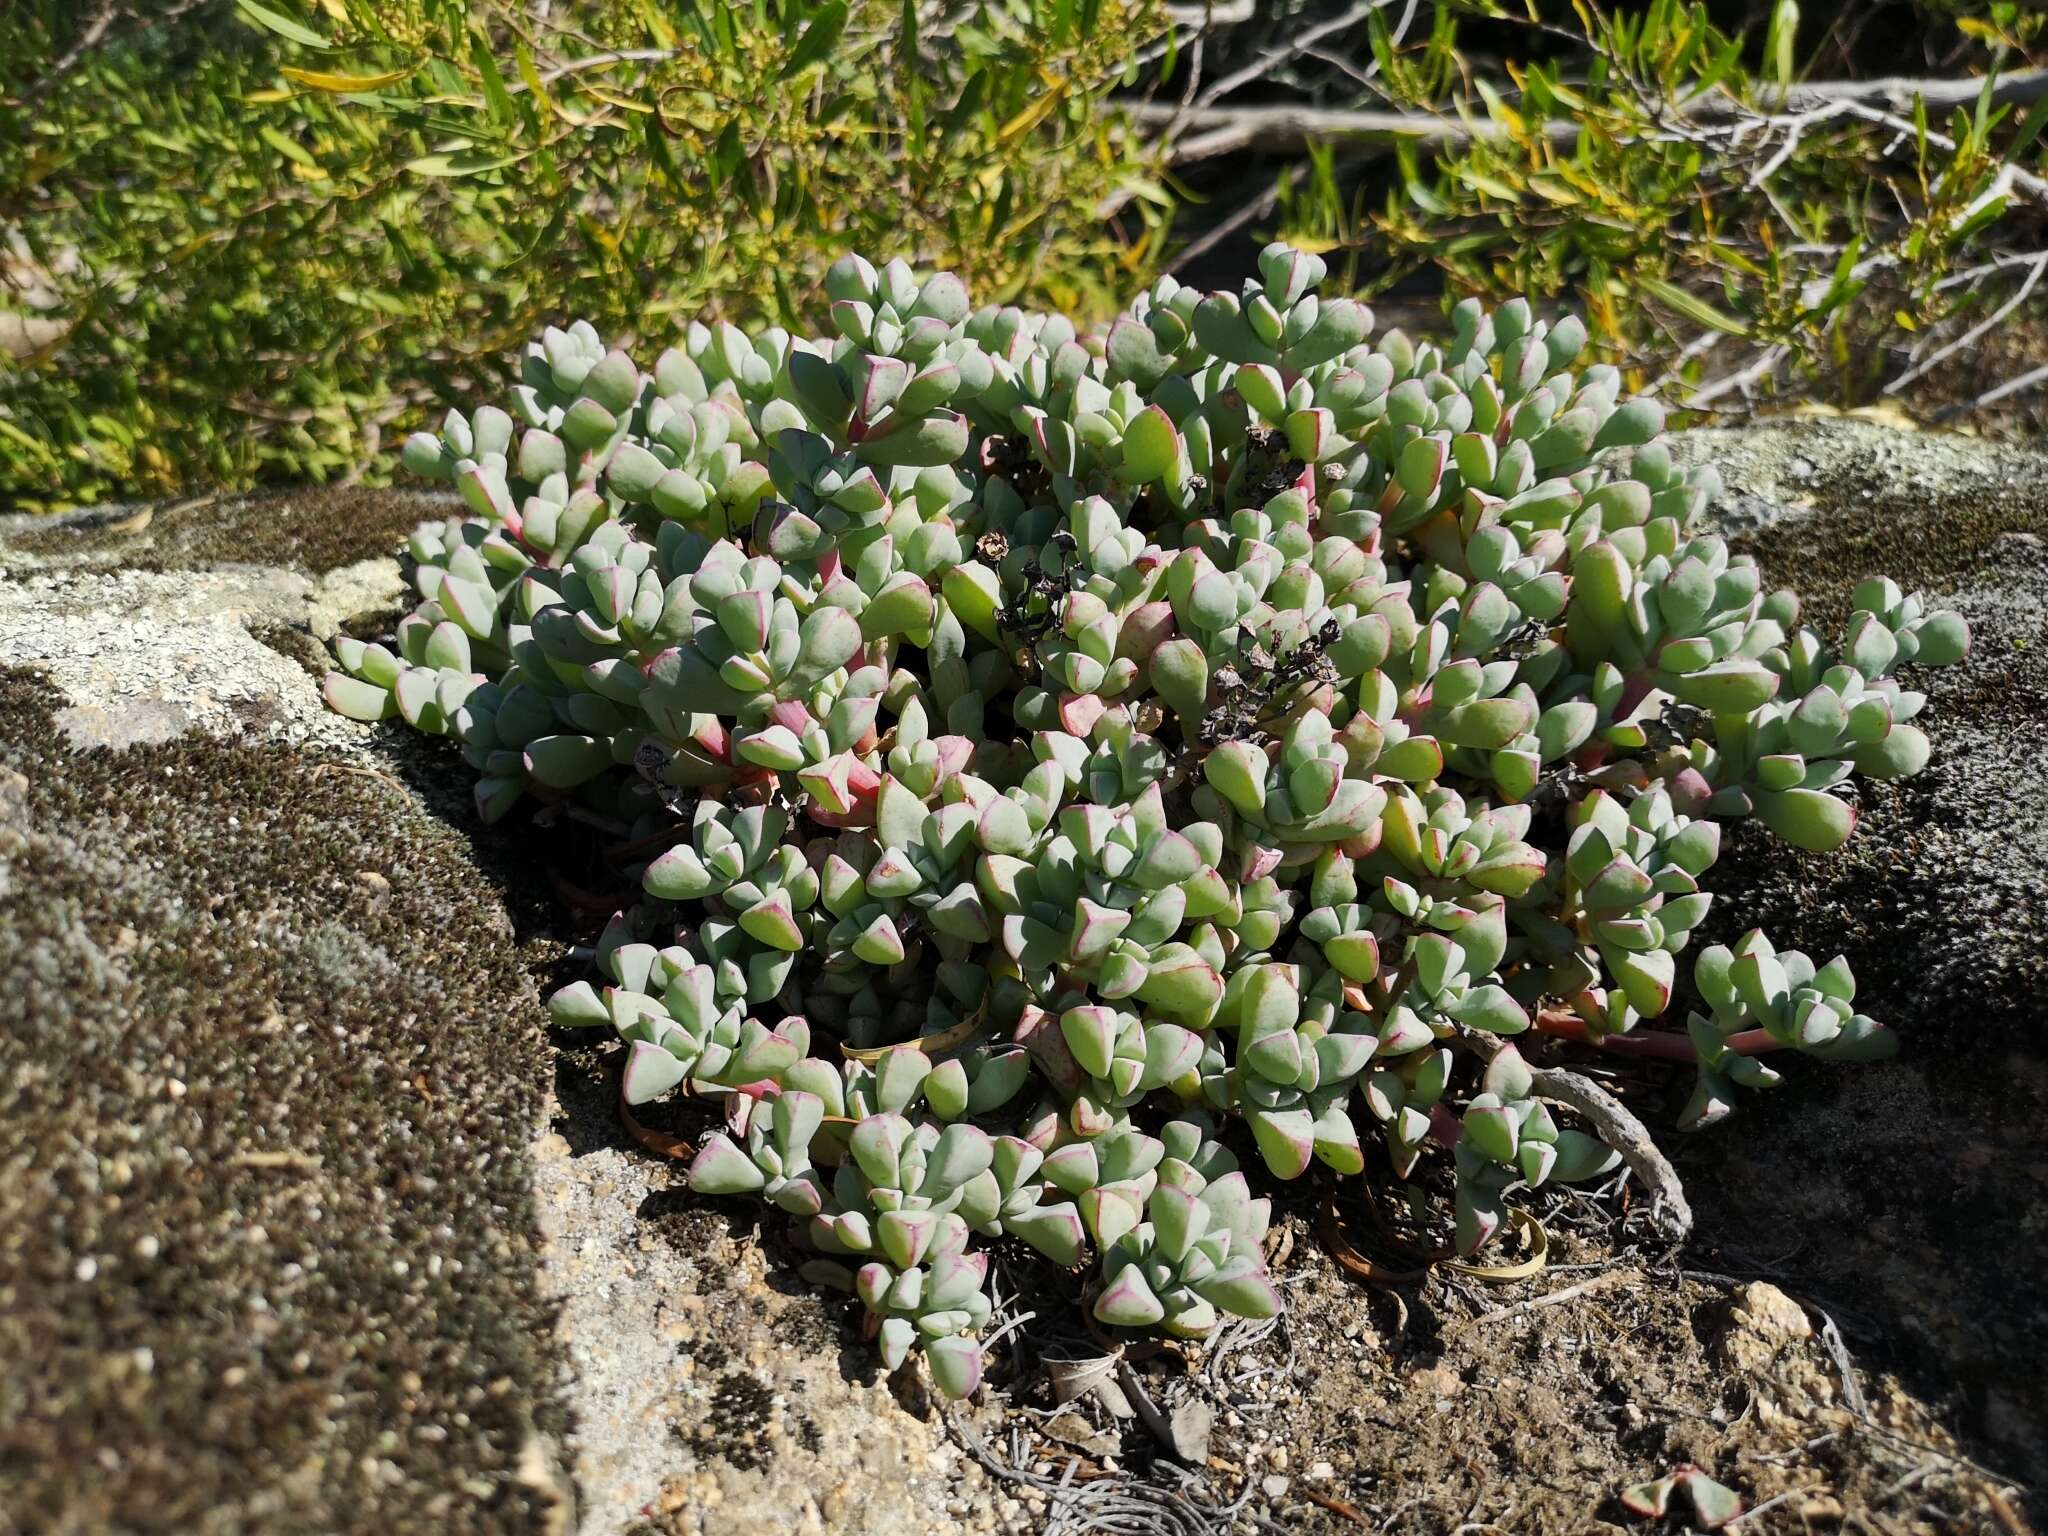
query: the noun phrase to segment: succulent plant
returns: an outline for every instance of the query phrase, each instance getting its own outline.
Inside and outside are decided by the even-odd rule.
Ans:
[[[990,1304],[982,1289],[987,1255],[966,1253],[970,1228],[959,1210],[994,1161],[992,1138],[969,1124],[939,1127],[885,1112],[862,1120],[850,1136],[850,1156],[832,1180],[830,1205],[810,1219],[810,1237],[822,1251],[855,1261],[854,1286],[874,1322],[885,1364],[894,1369],[913,1347],[921,1345],[940,1388],[952,1397],[970,1394],[981,1375],[980,1347],[974,1336],[989,1317]],[[692,1164],[693,1183],[711,1145]]]
[[[416,602],[386,641],[339,640],[326,696],[341,713],[449,738],[476,772],[479,816],[497,822],[528,806],[604,838],[639,891],[597,944],[598,976],[555,993],[553,1019],[620,1037],[627,1102],[686,1092],[725,1114],[692,1165],[697,1189],[764,1198],[800,1220],[815,1276],[858,1295],[890,1366],[918,1350],[945,1393],[979,1381],[985,1240],[1013,1236],[1064,1268],[1096,1264],[1095,1320],[1189,1335],[1280,1305],[1258,1254],[1269,1208],[1222,1142],[1256,1148],[1259,1180],[1451,1162],[1458,1247],[1471,1252],[1498,1232],[1515,1191],[1607,1171],[1615,1155],[1544,1070],[1575,1049],[1623,1050],[1697,1066],[1687,1126],[1728,1114],[1737,1088],[1770,1085],[1772,1052],[1860,1060],[1890,1049],[1840,960],[1821,967],[1754,934],[1680,968],[1706,911],[1722,820],[1749,815],[1796,848],[1832,849],[1854,830],[1853,778],[1910,775],[1932,752],[1908,668],[1957,661],[1969,644],[1964,620],[1873,577],[1832,644],[1701,520],[1718,479],[1673,457],[1656,402],[1630,398],[1574,317],[1460,303],[1440,340],[1375,331],[1363,304],[1322,290],[1322,259],[1274,245],[1239,291],[1205,295],[1163,278],[1098,337],[1057,316],[973,305],[956,277],[848,256],[825,277],[831,324],[820,336],[695,322],[647,368],[579,324],[536,341],[509,404],[455,412],[404,447],[409,469],[455,488],[464,512],[420,527],[404,551]]]
[[[1380,1044],[1368,1017],[1348,1012],[1332,1024],[1304,1012],[1303,985],[1298,967],[1272,962],[1247,965],[1233,973],[1219,1012],[1219,1024],[1236,1027],[1229,1086],[1235,1109],[1246,1119],[1267,1167],[1280,1178],[1298,1178],[1317,1157],[1342,1174],[1362,1173],[1365,1159],[1350,1112],[1353,1086]]]
[[[1267,1275],[1260,1247],[1268,1220],[1268,1201],[1253,1198],[1242,1172],[1231,1171],[1210,1182],[1190,1169],[1182,1181],[1161,1176],[1145,1202],[1144,1220],[1107,1243],[1094,1314],[1101,1322],[1124,1327],[1156,1326],[1173,1336],[1200,1337],[1209,1333],[1224,1314],[1252,1318],[1272,1317],[1282,1310],[1280,1298]]]
[[[1459,1181],[1455,1212],[1459,1247],[1466,1252],[1480,1248],[1506,1219],[1501,1195],[1517,1180],[1533,1190],[1549,1182],[1573,1182],[1600,1176],[1619,1165],[1621,1157],[1594,1137],[1558,1125],[1548,1107],[1534,1092],[1534,1075],[1518,1050],[1511,1043],[1497,1050],[1480,1081],[1480,1092],[1468,1101],[1461,1116],[1454,1161]]]
[[[1716,945],[1702,951],[1695,962],[1695,985],[1709,1012],[1689,1015],[1688,1030],[1699,1064],[1698,1082],[1680,1123],[1693,1128],[1713,1123],[1731,1113],[1734,1087],[1773,1087],[1780,1076],[1753,1054],[1786,1048],[1829,1060],[1868,1061],[1889,1058],[1898,1049],[1897,1038],[1876,1021],[1852,1010],[1857,984],[1842,956],[1818,967],[1799,950],[1777,952],[1761,930],[1753,930],[1732,948]]]

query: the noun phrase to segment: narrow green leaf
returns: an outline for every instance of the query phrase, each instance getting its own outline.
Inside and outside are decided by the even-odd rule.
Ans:
[[[778,74],[778,79],[789,79],[824,59],[837,43],[845,28],[848,12],[846,0],[836,0],[819,9]]]
[[[323,36],[290,17],[278,13],[252,0],[237,0],[238,9],[251,21],[267,30],[303,46],[327,51],[332,45]]]
[[[274,149],[296,163],[316,170],[320,168],[313,156],[300,145],[270,125],[264,124],[258,127],[259,136]]]
[[[418,175],[436,177],[462,177],[479,174],[515,164],[528,157],[529,151],[510,155],[479,152],[428,155],[406,162],[404,168]]]
[[[471,56],[483,86],[484,96],[494,120],[502,124],[509,124],[515,120],[515,109],[496,60],[485,38],[480,32],[471,35]]]
[[[2006,159],[2017,162],[2048,123],[2048,96],[2044,96],[2033,104],[2017,132],[2016,136],[2008,150]]]
[[[1668,307],[1704,326],[1733,336],[1746,336],[1749,329],[1744,322],[1716,308],[1677,285],[1661,279],[1646,276],[1640,280],[1644,289]]]

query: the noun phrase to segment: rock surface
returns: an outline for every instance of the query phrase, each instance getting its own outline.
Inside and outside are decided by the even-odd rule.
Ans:
[[[618,1127],[603,1043],[547,1036],[539,989],[572,973],[592,915],[559,898],[548,865],[572,831],[488,832],[474,824],[462,765],[398,729],[340,721],[319,705],[320,640],[388,619],[397,567],[381,555],[438,502],[384,491],[255,498],[0,526],[0,966],[21,1023],[0,1034],[0,1531],[678,1532],[1026,1530],[1093,1517],[1219,1532],[1259,1515],[1294,1530],[1618,1529],[1617,1490],[1694,1460],[1753,1500],[1784,1498],[1748,1529],[2024,1530],[2019,1496],[1956,1451],[2035,1477],[2048,1424],[2037,1359],[2048,1248],[2048,1082],[2034,1045],[2048,960],[2048,454],[1843,422],[1800,422],[1683,440],[1724,470],[1730,527],[1824,613],[1873,570],[1939,591],[1977,627],[1972,661],[1928,679],[1935,766],[1918,781],[1865,793],[1864,823],[1845,858],[1813,860],[1737,835],[1714,882],[1728,936],[1762,920],[1782,943],[1849,956],[1906,1050],[1887,1067],[1800,1071],[1717,1133],[1674,1143],[1701,1225],[1686,1256],[1640,1251],[1583,1296],[1516,1313],[1577,1274],[1482,1292],[1437,1281],[1399,1293],[1357,1286],[1322,1253],[1305,1195],[1282,1210],[1289,1323],[1234,1339],[1177,1374],[1159,1357],[1140,1371],[1162,1406],[1201,1401],[1217,1411],[1208,1472],[1170,1474],[1141,1429],[1039,1394],[1059,1296],[991,1377],[1038,1415],[976,1411],[972,1455],[917,1393],[892,1395],[846,1312],[799,1281],[778,1229],[742,1205],[699,1202]],[[1569,1200],[1549,1208],[1554,1263],[1611,1264],[1616,1234]],[[1077,1450],[1102,1478],[1059,1482]]]
[[[749,1233],[671,1195],[675,1174],[625,1141],[607,1098],[605,1063],[560,1072],[535,981],[565,954],[545,872],[476,825],[462,764],[401,731],[344,721],[319,700],[320,644],[354,619],[374,630],[402,588],[389,548],[446,504],[427,496],[371,493],[245,499],[0,526],[0,980],[27,1015],[0,1037],[0,1534],[119,1531],[622,1532],[656,1520],[661,1531],[950,1531],[993,1524],[992,1495],[936,1424],[898,1407],[836,1317]]]
[[[1737,823],[1714,872],[1713,941],[1762,924],[1780,944],[1849,958],[1861,986],[1857,1007],[1901,1029],[1902,1057],[1879,1070],[1797,1073],[1721,1135],[1686,1139],[1679,1163],[1703,1223],[1736,1248],[1794,1265],[1839,1309],[1842,1326],[1885,1341],[1919,1391],[1949,1400],[2002,1464],[2036,1482],[2048,1477],[2048,1382],[2013,1365],[2038,1357],[2048,1321],[2048,1069],[2041,1054],[2048,983],[2048,456],[2027,447],[1824,420],[1752,431],[1692,434],[1689,446],[1718,463],[1731,492],[1781,509],[1744,537],[1767,569],[1799,586],[1813,615],[1832,626],[1857,581],[1877,572],[1940,595],[1973,625],[1973,653],[1964,665],[1921,673],[1934,756],[1927,772],[1896,785],[1864,784],[1857,835],[1835,856],[1802,855]]]

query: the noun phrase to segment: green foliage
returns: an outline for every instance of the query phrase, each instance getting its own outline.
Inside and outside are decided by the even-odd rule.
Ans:
[[[1105,313],[1150,248],[1121,246],[1090,214],[1109,193],[1137,189],[1140,210],[1157,204],[1144,159],[1100,104],[1158,22],[1152,0],[983,0],[920,29],[920,9],[882,0],[701,5],[604,0],[542,24],[523,5],[442,0],[210,0],[160,21],[121,12],[109,33],[67,62],[94,8],[40,0],[12,12],[0,75],[0,206],[13,233],[0,309],[0,500],[29,507],[380,471],[377,447],[449,394],[503,381],[503,359],[543,325],[578,312],[657,351],[700,309],[757,323],[816,321],[825,299],[808,277],[848,244],[889,243],[961,271],[985,291]]]
[[[1674,370],[1709,404],[1787,381],[1853,403],[1903,389],[1984,336],[1971,328],[2040,273],[2032,257],[2011,253],[2048,216],[2048,153],[2038,92],[2000,106],[1988,94],[2040,24],[2005,5],[1966,5],[1954,24],[1984,48],[1985,79],[1936,80],[1949,105],[1799,96],[1801,7],[1780,0],[1754,40],[1717,29],[1704,4],[1657,0],[1641,6],[1587,10],[1540,30],[1497,21],[1481,46],[1497,50],[1505,28],[1509,59],[1467,57],[1470,18],[1444,7],[1431,34],[1396,40],[1382,11],[1367,19],[1383,92],[1396,107],[1471,118],[1476,131],[1446,142],[1395,145],[1398,171],[1385,195],[1357,190],[1342,142],[1311,146],[1307,174],[1283,188],[1279,229],[1309,249],[1369,251],[1372,280],[1383,287],[1424,266],[1440,268],[1455,293],[1568,301],[1581,310],[1605,356]],[[1822,33],[1807,14],[1806,42]]]
[[[1367,1168],[1366,1126],[1397,1179],[1447,1157],[1460,1250],[1490,1241],[1515,1190],[1609,1172],[1621,1107],[1588,1132],[1558,1122],[1552,1082],[1509,1038],[1587,1040],[1697,1064],[1693,1125],[1722,1117],[1736,1089],[1774,1083],[1764,1052],[1864,1060],[1889,1050],[1840,960],[1820,966],[1757,935],[1702,953],[1687,1030],[1645,1028],[1672,1008],[1724,818],[1752,814],[1799,848],[1836,848],[1854,827],[1847,778],[1915,772],[1928,750],[1894,666],[1960,658],[1968,629],[1880,579],[1859,588],[1840,644],[1798,624],[1798,600],[1696,525],[1717,481],[1673,463],[1657,405],[1623,399],[1616,369],[1582,362],[1585,326],[1464,302],[1442,347],[1373,331],[1364,305],[1320,290],[1323,260],[1276,244],[1241,291],[1202,295],[1163,278],[1100,336],[1058,315],[972,304],[958,276],[844,257],[826,275],[831,327],[818,337],[698,323],[647,369],[582,323],[531,345],[513,395],[409,440],[406,463],[461,492],[470,514],[419,529],[408,551],[419,602],[388,645],[342,640],[328,696],[347,715],[405,721],[460,744],[486,821],[535,799],[616,837],[644,894],[599,943],[603,988],[577,981],[551,1001],[558,1025],[614,1029],[627,1044],[627,1102],[683,1090],[729,1106],[691,1170],[700,1192],[758,1194],[801,1222],[814,1277],[858,1294],[891,1367],[921,1345],[940,1390],[962,1396],[979,1381],[985,1237],[1012,1235],[1063,1267],[1095,1262],[1094,1319],[1190,1336],[1280,1308],[1260,1250],[1269,1215],[1228,1140],[1280,1179]],[[1576,1076],[1561,1102],[1597,1113]]]

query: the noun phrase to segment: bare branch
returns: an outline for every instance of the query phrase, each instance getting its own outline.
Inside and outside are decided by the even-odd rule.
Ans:
[[[1778,345],[1765,348],[1748,366],[1690,392],[1683,403],[1688,408],[1701,408],[1730,392],[1740,391],[1746,394],[1751,385],[1774,372],[1790,353],[1790,348]]]
[[[1289,106],[1203,107],[1185,114],[1179,123],[1197,135],[1175,146],[1174,158],[1180,161],[1220,154],[1246,148],[1278,153],[1298,152],[1311,142],[1405,139],[1434,144],[1506,136],[1510,130],[1485,116],[1482,104],[1463,100],[1444,113],[1367,110],[1331,110]],[[1813,82],[1791,88],[1775,114],[1763,114],[1735,97],[1723,94],[1683,104],[1676,120],[1687,125],[1739,121],[1743,133],[1800,122],[1802,126],[1846,111],[1909,133],[1914,129],[1890,113],[1910,110],[1916,97],[1933,109],[1975,101],[1986,87],[1983,78],[1953,80],[1888,78],[1872,81]],[[2048,94],[2048,69],[2011,72],[1991,82],[1993,104],[2024,104]],[[1138,125],[1159,130],[1175,122],[1178,109],[1136,102],[1127,108]],[[1549,121],[1543,131],[1556,142],[1571,142],[1578,136],[1575,124]]]
[[[1563,1287],[1469,1319],[1452,1333],[1452,1338],[1472,1328],[1547,1307],[1561,1304],[1618,1284],[1640,1281],[1643,1277],[1638,1271],[1627,1269],[1605,1270],[1585,1281]]]
[[[1172,157],[1177,163],[1249,149],[1278,153],[1298,153],[1311,142],[1404,139],[1427,143],[1453,143],[1507,135],[1510,129],[1483,116],[1476,118],[1392,110],[1334,110],[1287,106],[1197,108],[1181,120],[1197,134],[1173,145]],[[1177,108],[1138,102],[1127,109],[1137,126],[1162,130],[1173,125]],[[1561,143],[1577,138],[1577,126],[1562,121],[1545,124],[1545,134]]]
[[[1206,109],[1239,87],[1262,78],[1272,70],[1308,51],[1325,37],[1350,27],[1383,7],[1393,4],[1395,0],[1363,0],[1347,9],[1288,38],[1280,45],[1263,53],[1259,59],[1213,81],[1201,94],[1198,105]]]
[[[2005,382],[1979,396],[1972,404],[1976,407],[1985,406],[2024,390],[2048,382],[2048,365],[2042,365]]]
[[[1203,26],[1234,25],[1254,19],[1257,13],[1257,0],[1232,0],[1232,3],[1217,5],[1186,4],[1176,5],[1170,4],[1165,8],[1167,17],[1174,25],[1199,25]]]
[[[1982,321],[1903,372],[1885,386],[1884,393],[1888,395],[1896,393],[1940,364],[1943,360],[1974,343],[1994,328],[2027,298],[2048,266],[2048,254],[2035,260],[2024,281],[2007,300]]]

